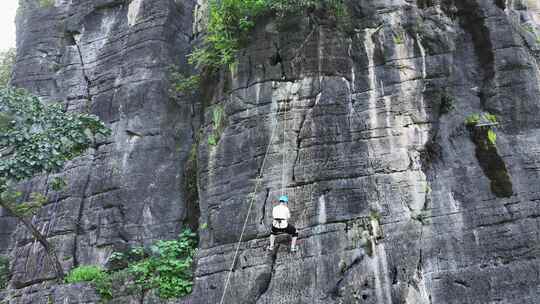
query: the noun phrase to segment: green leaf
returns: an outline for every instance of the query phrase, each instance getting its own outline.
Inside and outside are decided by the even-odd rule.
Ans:
[[[497,145],[496,144],[497,135],[496,134],[493,130],[494,129],[489,129],[487,132],[487,136],[489,144],[493,146]]]
[[[214,135],[215,134],[210,134],[208,138],[208,144],[212,146],[216,146],[217,144],[217,140]]]

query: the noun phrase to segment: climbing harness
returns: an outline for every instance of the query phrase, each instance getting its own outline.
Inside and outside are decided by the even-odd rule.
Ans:
[[[221,297],[220,304],[224,304],[224,300],[230,280],[231,276],[239,251],[245,231],[251,210],[255,201],[257,192],[262,182],[263,173],[268,155],[270,150],[271,144],[273,139],[278,125],[277,121],[277,117],[279,113],[279,106],[275,116],[276,122],[273,127],[268,145],[263,159],[255,187],[253,192],[251,196],[250,202],[246,216],[244,221],[239,240],[237,243],[235,251],[231,265],[229,269],[224,288],[223,293]],[[285,144],[285,132],[286,114],[286,110],[284,110],[283,130],[283,148]],[[286,174],[282,173],[282,190],[281,188],[282,195],[284,195],[285,181],[285,175]],[[282,172],[284,172],[285,160],[285,154],[282,149],[283,156],[282,167]],[[289,93],[290,96],[290,90]]]

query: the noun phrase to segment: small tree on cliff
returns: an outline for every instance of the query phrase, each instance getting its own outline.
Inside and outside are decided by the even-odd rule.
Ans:
[[[16,49],[12,48],[6,51],[2,52],[0,52],[0,86],[7,86],[11,77],[12,73],[13,66],[15,62],[16,54]]]
[[[58,279],[63,279],[64,273],[53,246],[31,221],[31,216],[37,213],[46,200],[42,195],[33,193],[28,201],[20,202],[22,194],[14,189],[17,182],[30,178],[38,174],[58,171],[62,168],[65,162],[81,154],[92,145],[95,134],[106,136],[111,133],[98,118],[92,115],[65,112],[60,104],[45,105],[36,97],[23,90],[6,87],[0,87],[0,206],[6,209],[22,223],[32,235],[43,247],[51,260]]]

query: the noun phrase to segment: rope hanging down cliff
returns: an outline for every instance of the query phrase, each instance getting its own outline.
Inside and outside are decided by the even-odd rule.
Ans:
[[[221,299],[220,304],[224,304],[224,299],[230,282],[230,278],[238,255],[240,246],[243,238],[251,210],[255,201],[257,193],[261,184],[266,161],[268,156],[274,135],[278,125],[277,121],[277,117],[279,112],[279,106],[275,116],[274,122],[276,122],[273,127],[271,134],[264,157],[259,171],[259,175],[256,182],[254,190],[250,196],[250,202],[246,216],[244,221],[239,240],[237,243],[235,251],[231,265],[229,269]],[[282,170],[282,187],[281,191],[284,195],[285,183],[285,173],[284,175],[285,157],[283,151],[280,152],[283,153]],[[284,106],[284,114],[283,127],[283,147],[285,143],[285,127],[286,115],[287,111]],[[290,97],[290,89],[288,95]]]
[[[287,115],[287,111],[288,110],[284,109],[283,120],[283,139],[281,152],[282,154],[282,165],[281,172],[282,170],[281,185],[281,196],[285,196],[285,186],[286,182],[285,165],[286,155],[285,151],[286,145],[286,129]],[[289,94],[290,96],[290,92],[289,90]]]

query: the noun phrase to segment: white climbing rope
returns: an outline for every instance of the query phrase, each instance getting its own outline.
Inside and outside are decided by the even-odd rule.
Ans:
[[[251,196],[251,200],[249,206],[243,225],[239,240],[237,244],[231,265],[226,280],[222,296],[219,304],[224,304],[224,300],[230,280],[231,275],[238,255],[239,250],[247,224],[251,210],[256,198],[256,194],[258,189],[261,185],[264,168],[270,149],[272,141],[274,137],[278,124],[275,118],[276,122],[274,125],[272,130],[270,139],[262,162],[258,178],[253,192]],[[276,115],[276,118],[279,111],[279,108]]]
[[[286,175],[285,170],[286,152],[285,154],[286,140],[286,132],[287,112],[286,106],[284,103],[284,107],[283,130],[283,134],[282,151],[281,149],[282,157],[282,169],[281,167],[282,173],[282,179],[281,184],[282,182],[281,192],[281,196],[284,196],[285,194]]]

